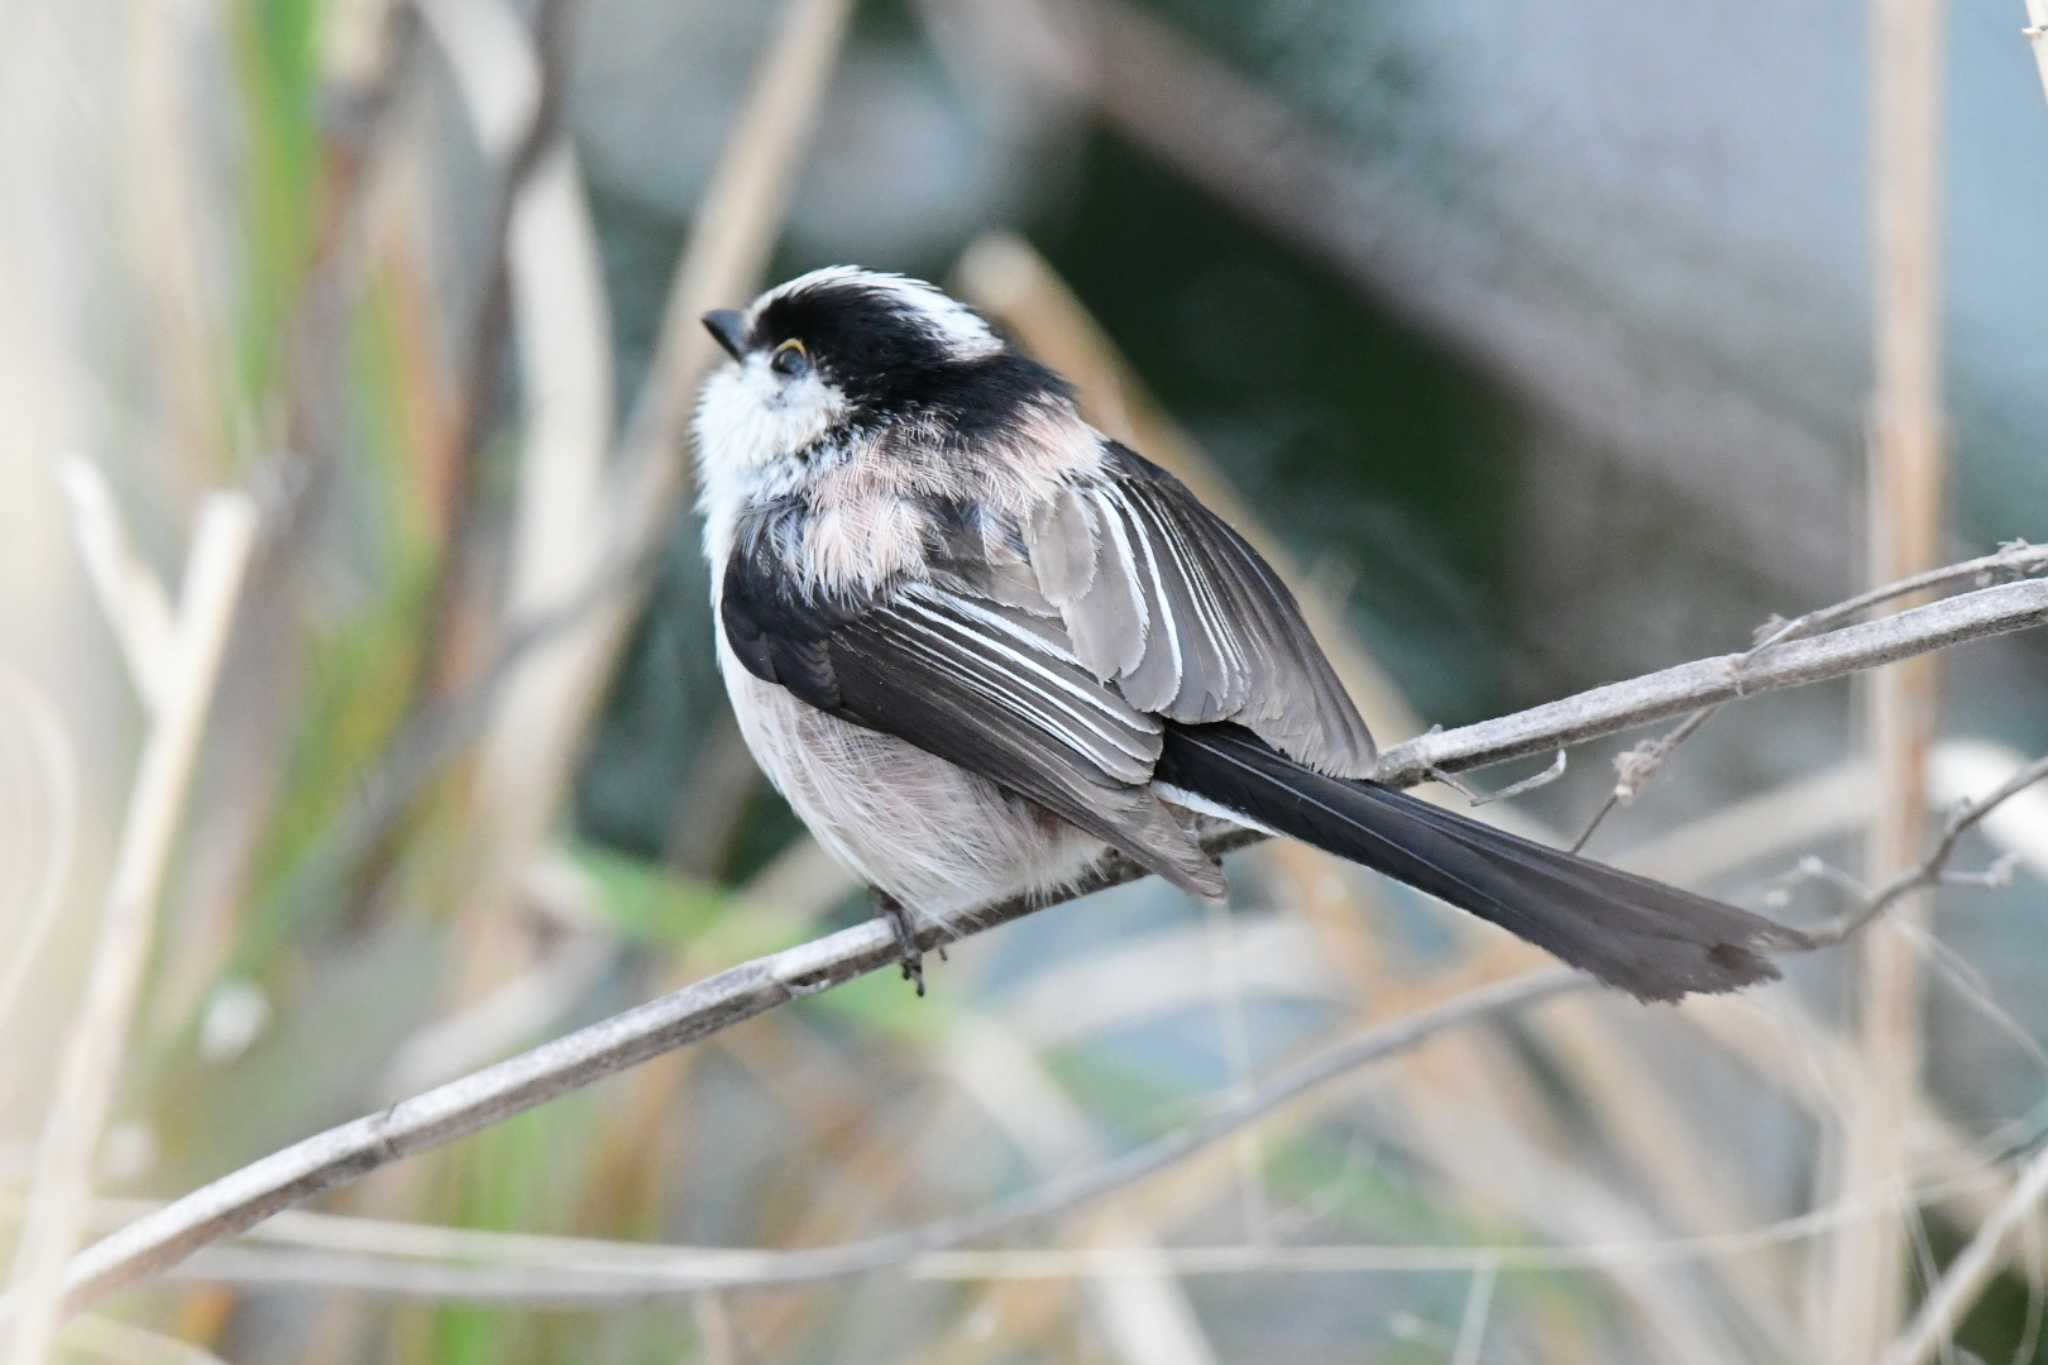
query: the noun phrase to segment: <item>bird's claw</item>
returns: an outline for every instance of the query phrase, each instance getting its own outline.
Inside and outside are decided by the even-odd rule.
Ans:
[[[923,998],[926,994],[922,955],[908,913],[900,902],[892,896],[878,892],[877,899],[882,912],[889,920],[897,941],[903,979],[913,984],[917,997]],[[945,955],[942,948],[939,955],[943,961]]]

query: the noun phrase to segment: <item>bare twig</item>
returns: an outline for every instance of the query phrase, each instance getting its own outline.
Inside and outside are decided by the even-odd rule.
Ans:
[[[13,1297],[19,1296],[23,1312],[12,1340],[13,1360],[42,1361],[60,1316],[58,1293],[65,1262],[81,1234],[93,1162],[120,1070],[120,1058],[151,943],[157,899],[187,796],[204,723],[256,531],[255,505],[240,493],[217,493],[208,498],[201,512],[156,709],[132,792],[106,896],[98,945],[61,1066],[57,1091],[39,1146],[32,1197],[16,1254]]]
[[[1834,924],[1807,931],[1817,947],[1839,943],[1859,933],[1913,891],[1953,883],[1947,867],[1963,835],[2020,792],[2048,778],[2048,756],[2029,763],[1984,797],[1964,803],[1950,815],[1939,838],[1918,864],[1902,872],[1873,892],[1867,891],[1846,874],[1817,862],[1802,864],[1799,876],[1834,881],[1865,902]],[[1975,884],[1988,884],[1980,877]]]
[[[1450,787],[1475,808],[1522,796],[1551,784],[1566,775],[1568,763],[1566,751],[1560,748],[1551,763],[1539,772],[1494,791],[1482,791],[1451,772],[1441,770],[1431,775],[1433,779]]]
[[[1095,1169],[1101,1135],[1078,1104],[1055,1082],[1038,1050],[1001,1022],[986,1018],[957,1031],[945,1051],[944,1071],[958,1092],[971,1098],[1022,1155],[1046,1167],[1071,1166]],[[1159,1254],[1155,1230],[1118,1208],[1097,1211],[1081,1234],[1089,1243],[1120,1246],[1131,1255],[1129,1275],[1081,1285],[1116,1359],[1132,1365],[1215,1365],[1218,1357],[1182,1285],[1170,1273],[1144,1265],[1147,1251]],[[914,1256],[917,1234],[928,1229],[910,1229],[898,1245]],[[1227,1098],[1218,1112],[1239,1113]]]
[[[198,1248],[237,1233],[279,1209],[410,1154],[431,1148],[783,1004],[896,962],[893,931],[879,918],[815,941],[747,963],[410,1100],[303,1141],[222,1179],[111,1236],[76,1259],[67,1282],[68,1304],[81,1307],[126,1282],[173,1265]],[[1436,769],[1462,770],[1590,739],[1735,695],[1737,684],[1750,693],[1836,677],[1923,651],[2048,623],[2048,581],[2002,585],[1782,648],[1743,671],[1738,655],[1700,661],[1474,726],[1428,735],[1388,751],[1381,779],[1410,786]],[[1071,889],[1070,898],[1136,879],[1143,869],[1112,855]],[[1041,909],[1045,902],[1018,898],[965,916],[976,932]],[[1226,829],[1204,841],[1216,854],[1257,841],[1251,832]],[[962,932],[957,924],[925,923],[918,935],[927,951]]]
[[[1982,586],[2048,572],[2048,547],[2014,539],[1992,554],[1918,573],[1789,620],[1776,620],[1764,626],[1747,657],[1752,658],[1785,641],[1806,638],[1858,617],[1870,610],[1906,598],[1965,585]],[[1639,796],[1673,754],[1721,710],[1719,705],[1699,709],[1661,736],[1637,744],[1616,759],[1617,779],[1615,788],[1588,823],[1572,848],[1581,851],[1616,807],[1629,804]]]
[[[1738,653],[1703,660],[1594,690],[1478,726],[1422,736],[1383,754],[1378,779],[1404,785],[1424,779],[1433,767],[1453,772],[1538,754],[1715,704],[1857,671],[1979,635],[1990,619],[2000,621],[1991,634],[2042,624],[2041,609],[2048,604],[2048,581],[2030,580],[1980,590],[1879,621],[1847,627],[1811,641],[1789,641],[1755,657]]]

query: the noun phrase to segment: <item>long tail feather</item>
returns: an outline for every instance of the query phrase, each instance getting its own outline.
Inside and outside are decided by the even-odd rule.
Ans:
[[[1508,834],[1376,783],[1327,777],[1300,766],[1236,725],[1169,727],[1156,778],[1279,833],[1294,837],[1404,882],[1514,933],[1570,964],[1647,1000],[1672,1000],[1693,992],[1723,992],[1779,976],[1765,952],[1805,947],[1805,936],[1730,906]]]

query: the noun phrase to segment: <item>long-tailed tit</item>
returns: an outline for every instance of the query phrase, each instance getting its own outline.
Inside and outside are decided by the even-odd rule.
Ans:
[[[813,272],[703,322],[731,358],[708,378],[694,422],[721,666],[743,735],[762,768],[822,843],[877,891],[896,920],[907,972],[923,984],[905,912],[942,917],[1021,892],[1053,893],[1110,846],[1199,897],[1223,897],[1225,878],[1189,831],[1195,811],[1297,838],[1429,892],[1647,1000],[1733,989],[1778,975],[1763,951],[1799,945],[1802,936],[1726,905],[1521,839],[1373,782],[1375,744],[1285,586],[1256,552],[1173,477],[1082,421],[1065,380],[1011,348],[973,311],[921,281],[841,267]]]

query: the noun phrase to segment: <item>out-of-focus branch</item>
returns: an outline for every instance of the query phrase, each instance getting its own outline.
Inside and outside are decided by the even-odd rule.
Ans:
[[[63,487],[71,503],[73,537],[105,618],[122,649],[130,679],[146,708],[153,714],[160,707],[168,679],[174,631],[168,597],[159,579],[134,553],[103,473],[89,459],[69,459],[62,468]]]
[[[480,301],[468,335],[468,355],[456,413],[446,432],[447,447],[435,462],[450,472],[442,485],[445,556],[428,613],[416,692],[435,693],[447,685],[451,651],[464,636],[456,623],[468,593],[469,530],[475,509],[475,485],[485,431],[497,395],[511,323],[512,275],[509,259],[514,220],[546,154],[559,137],[568,59],[569,7],[565,0],[543,0],[533,22],[531,71],[516,62],[496,61],[495,87],[470,93],[476,119],[486,142],[503,142],[504,167],[483,244],[485,272]],[[460,77],[477,63],[468,46],[448,39],[457,26],[489,26],[488,18],[457,20],[449,6],[430,4],[423,9]],[[501,89],[497,102],[508,107],[501,112],[484,106]],[[514,53],[526,50],[516,44],[499,44]],[[486,78],[476,74],[469,83],[482,86]]]
[[[1954,1259],[1922,1301],[1918,1313],[1884,1357],[1884,1365],[1919,1365],[1938,1356],[1951,1341],[1963,1315],[1999,1271],[2002,1249],[2048,1194],[2048,1147],[2034,1153],[2009,1194],[1978,1227],[1971,1241]]]
[[[706,1291],[696,1286],[809,1252],[674,1246],[547,1234],[494,1231],[345,1215],[289,1211],[252,1230],[246,1239],[208,1248],[171,1274],[174,1278],[252,1286],[310,1286],[446,1302],[531,1304],[592,1301],[591,1277],[617,1271],[613,1295]],[[2002,1201],[2011,1191],[1992,1166],[1977,1165],[1891,1192],[1876,1192],[1759,1225],[1688,1236],[1574,1244],[1391,1244],[1181,1245],[1156,1253],[1176,1274],[1237,1274],[1265,1270],[1336,1274],[1474,1272],[1489,1265],[1501,1270],[1573,1271],[1628,1264],[1666,1266],[1737,1257],[1811,1238],[1911,1205],[1932,1205],[1993,1193]],[[907,1275],[928,1279],[1038,1279],[1113,1273],[1129,1265],[1122,1247],[925,1250],[901,1263]],[[103,1219],[143,1216],[154,1207],[144,1200],[101,1199],[94,1206]],[[1410,1049],[1360,1057],[1364,1042],[1389,1030],[1373,1029],[1357,1035],[1354,1067],[1391,1059]],[[1233,1099],[1211,1112],[1241,1114],[1262,1091]],[[557,1297],[562,1274],[586,1278]],[[1033,1213],[1034,1220],[1061,1216],[1070,1210]],[[1462,1022],[1482,1023],[1491,1015],[1472,1015]]]
[[[41,1134],[29,1206],[17,1250],[10,1299],[20,1299],[20,1317],[10,1340],[9,1360],[42,1361],[61,1315],[59,1292],[65,1264],[81,1236],[90,1195],[90,1172],[121,1069],[122,1052],[151,945],[158,897],[188,796],[202,732],[247,567],[256,542],[257,516],[253,501],[242,493],[216,493],[201,506],[177,618],[151,666],[158,668],[154,713],[134,783],[108,887],[94,956],[61,1063],[56,1095]]]
[[[213,1183],[112,1235],[74,1260],[66,1282],[67,1304],[75,1310],[138,1278],[159,1271],[291,1204],[414,1153],[437,1146],[754,1016],[896,962],[894,935],[880,918],[739,966],[517,1057],[296,1144]],[[1775,649],[1756,659],[1733,654],[1674,668],[1461,730],[1433,733],[1387,751],[1382,779],[1410,786],[1436,771],[1468,768],[1581,742],[1730,697],[1827,679],[1953,644],[2048,623],[2048,581],[2002,585]],[[1045,902],[1022,897],[972,912],[951,924],[927,923],[918,935],[927,950],[1042,909]],[[1120,856],[1111,856],[1073,887],[1067,899],[1136,879],[1144,870]],[[1233,828],[1210,835],[1205,845],[1216,854],[1255,841],[1256,835]]]

